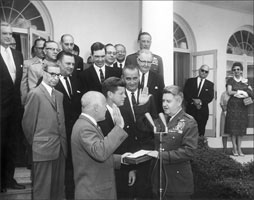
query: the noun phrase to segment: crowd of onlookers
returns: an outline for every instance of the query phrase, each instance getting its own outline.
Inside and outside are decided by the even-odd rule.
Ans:
[[[188,199],[193,192],[193,179],[190,162],[197,146],[198,136],[204,136],[209,114],[208,104],[214,99],[214,84],[206,79],[209,73],[209,66],[203,65],[198,69],[199,75],[186,81],[183,91],[177,86],[165,86],[162,58],[149,50],[153,39],[148,32],[141,32],[138,37],[139,50],[127,56],[125,46],[121,44],[103,44],[99,42],[93,43],[90,48],[91,54],[85,63],[79,55],[79,48],[71,34],[64,34],[60,39],[60,45],[55,41],[37,38],[32,48],[32,58],[24,61],[21,52],[9,47],[16,42],[12,40],[12,27],[6,23],[1,23],[1,66],[0,71],[1,93],[1,192],[6,192],[7,188],[22,189],[26,187],[18,184],[14,178],[15,162],[15,138],[18,130],[22,130],[27,142],[27,155],[32,170],[33,198],[38,199],[75,199],[112,199],[155,198],[159,196],[176,199]],[[232,68],[235,76],[227,82],[227,92],[230,96],[228,103],[225,124],[225,132],[232,135],[233,154],[243,155],[241,148],[241,138],[246,132],[246,106],[242,104],[242,99],[253,95],[252,90],[247,81],[241,77],[242,68],[241,63],[235,63]],[[124,158],[140,150],[148,150],[151,159],[136,165],[126,163]],[[163,162],[163,176],[159,177],[158,152]],[[154,132],[164,132],[163,139],[163,151],[159,147],[161,140]]]

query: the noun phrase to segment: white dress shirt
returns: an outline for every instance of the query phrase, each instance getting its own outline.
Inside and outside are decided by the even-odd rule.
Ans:
[[[100,74],[100,69],[102,69],[103,74],[105,79],[106,79],[105,74],[105,65],[101,67],[101,68],[97,66],[94,64],[93,65],[95,70],[97,74],[98,78],[100,81],[101,83]]]
[[[14,82],[15,82],[16,76],[16,68],[14,60],[10,47],[4,48],[1,44],[1,54],[6,65],[8,69],[10,75],[13,81]]]

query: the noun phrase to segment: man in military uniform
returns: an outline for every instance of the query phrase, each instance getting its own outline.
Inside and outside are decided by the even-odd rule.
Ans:
[[[193,157],[194,151],[197,147],[198,141],[198,129],[197,124],[193,117],[185,113],[182,108],[183,94],[178,86],[168,86],[164,88],[162,100],[164,115],[166,120],[162,123],[163,120],[158,122],[163,128],[167,134],[163,134],[162,141],[163,146],[162,147],[163,171],[162,180],[163,198],[168,199],[188,199],[193,192],[194,189],[193,178],[190,161]],[[157,197],[159,194],[159,165],[156,159],[158,158],[159,134],[155,134],[155,143],[157,151],[153,151],[149,154],[154,157],[154,163],[152,175],[153,192]]]

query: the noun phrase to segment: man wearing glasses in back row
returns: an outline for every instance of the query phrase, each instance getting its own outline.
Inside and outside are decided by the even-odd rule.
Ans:
[[[183,92],[184,92],[184,98],[186,102],[186,112],[194,117],[198,124],[199,136],[204,136],[205,134],[205,129],[206,125],[209,115],[209,109],[208,104],[213,100],[214,96],[214,83],[206,79],[209,73],[209,66],[205,65],[202,65],[199,69],[199,76],[192,78],[187,79],[186,83],[185,84]]]
[[[37,86],[38,86],[42,79],[43,71],[43,66],[46,65],[51,64],[55,64],[56,62],[57,54],[58,54],[60,50],[58,45],[59,44],[54,41],[46,41],[44,44],[44,48],[43,50],[45,55],[45,59],[41,62],[43,63],[37,63],[33,65],[30,66],[30,68],[28,68],[28,91],[29,91]]]
[[[30,91],[28,94],[25,106],[25,111],[23,116],[22,125],[27,141],[32,147],[33,171],[33,192],[32,190],[33,199],[47,199],[62,200],[64,196],[65,160],[67,153],[67,147],[64,112],[63,107],[63,94],[53,88],[59,83],[60,69],[56,63],[48,63],[43,66],[42,73],[43,78],[39,86]]]

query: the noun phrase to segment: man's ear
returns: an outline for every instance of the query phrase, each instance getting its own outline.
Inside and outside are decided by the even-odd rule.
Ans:
[[[113,93],[111,91],[107,91],[107,97],[112,98]]]

